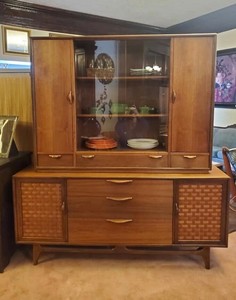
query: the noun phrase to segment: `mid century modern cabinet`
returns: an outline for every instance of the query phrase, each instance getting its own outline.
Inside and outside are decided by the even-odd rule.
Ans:
[[[158,248],[169,247],[171,251],[184,246],[186,251],[190,249],[204,258],[206,267],[210,267],[210,246],[227,246],[227,211],[228,177],[216,168],[211,169],[213,99],[216,36],[212,34],[202,35],[148,35],[126,36],[87,36],[72,38],[32,38],[31,48],[32,52],[33,105],[35,135],[34,148],[34,168],[14,175],[16,242],[33,244],[33,259],[36,264],[41,251],[56,251],[61,248],[73,251],[75,246],[81,251],[134,252],[154,251]]]

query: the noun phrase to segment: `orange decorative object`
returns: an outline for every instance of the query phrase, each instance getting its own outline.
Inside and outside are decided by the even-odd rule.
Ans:
[[[117,142],[112,138],[108,138],[104,137],[100,139],[90,139],[85,143],[88,148],[95,149],[111,149],[117,147]]]

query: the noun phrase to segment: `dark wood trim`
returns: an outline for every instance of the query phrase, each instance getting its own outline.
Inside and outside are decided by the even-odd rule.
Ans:
[[[1,0],[0,5],[0,16],[1,24],[41,30],[51,31],[64,33],[79,34],[137,34],[160,33],[164,30],[163,28],[141,24],[133,22],[124,21],[92,15],[55,8],[39,5],[13,0]]]

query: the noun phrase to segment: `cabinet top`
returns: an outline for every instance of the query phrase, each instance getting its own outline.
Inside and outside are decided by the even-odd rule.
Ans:
[[[75,179],[95,179],[93,178],[102,179],[112,179],[110,178],[122,179],[168,179],[172,180],[177,179],[184,179],[182,180],[189,179],[222,179],[227,180],[229,177],[225,173],[215,166],[213,166],[212,170],[208,173],[201,174],[191,173],[184,174],[178,173],[139,173],[105,172],[72,172],[68,171],[60,172],[49,172],[51,171],[46,172],[36,171],[31,167],[25,169],[17,173],[12,177],[17,178],[37,178],[66,179],[72,178]]]
[[[217,33],[200,33],[194,34],[196,33],[192,33],[190,34],[143,34],[123,35],[95,35],[75,36],[63,36],[63,34],[60,38],[59,36],[55,37],[42,36],[36,37],[31,37],[30,39],[34,40],[47,39],[61,39],[80,40],[97,40],[95,39],[102,40],[123,39],[153,39],[158,38],[162,39],[176,37],[205,37],[203,36],[210,37],[217,37]]]

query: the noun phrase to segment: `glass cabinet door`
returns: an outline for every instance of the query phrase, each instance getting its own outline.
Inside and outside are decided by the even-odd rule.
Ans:
[[[127,39],[123,38],[94,40],[87,38],[75,39],[76,89],[77,113],[76,117],[77,125],[76,133],[77,141],[77,151],[108,151],[133,151],[138,152],[147,151],[167,151],[168,129],[169,68],[169,60],[170,38],[164,38],[131,38]]]

